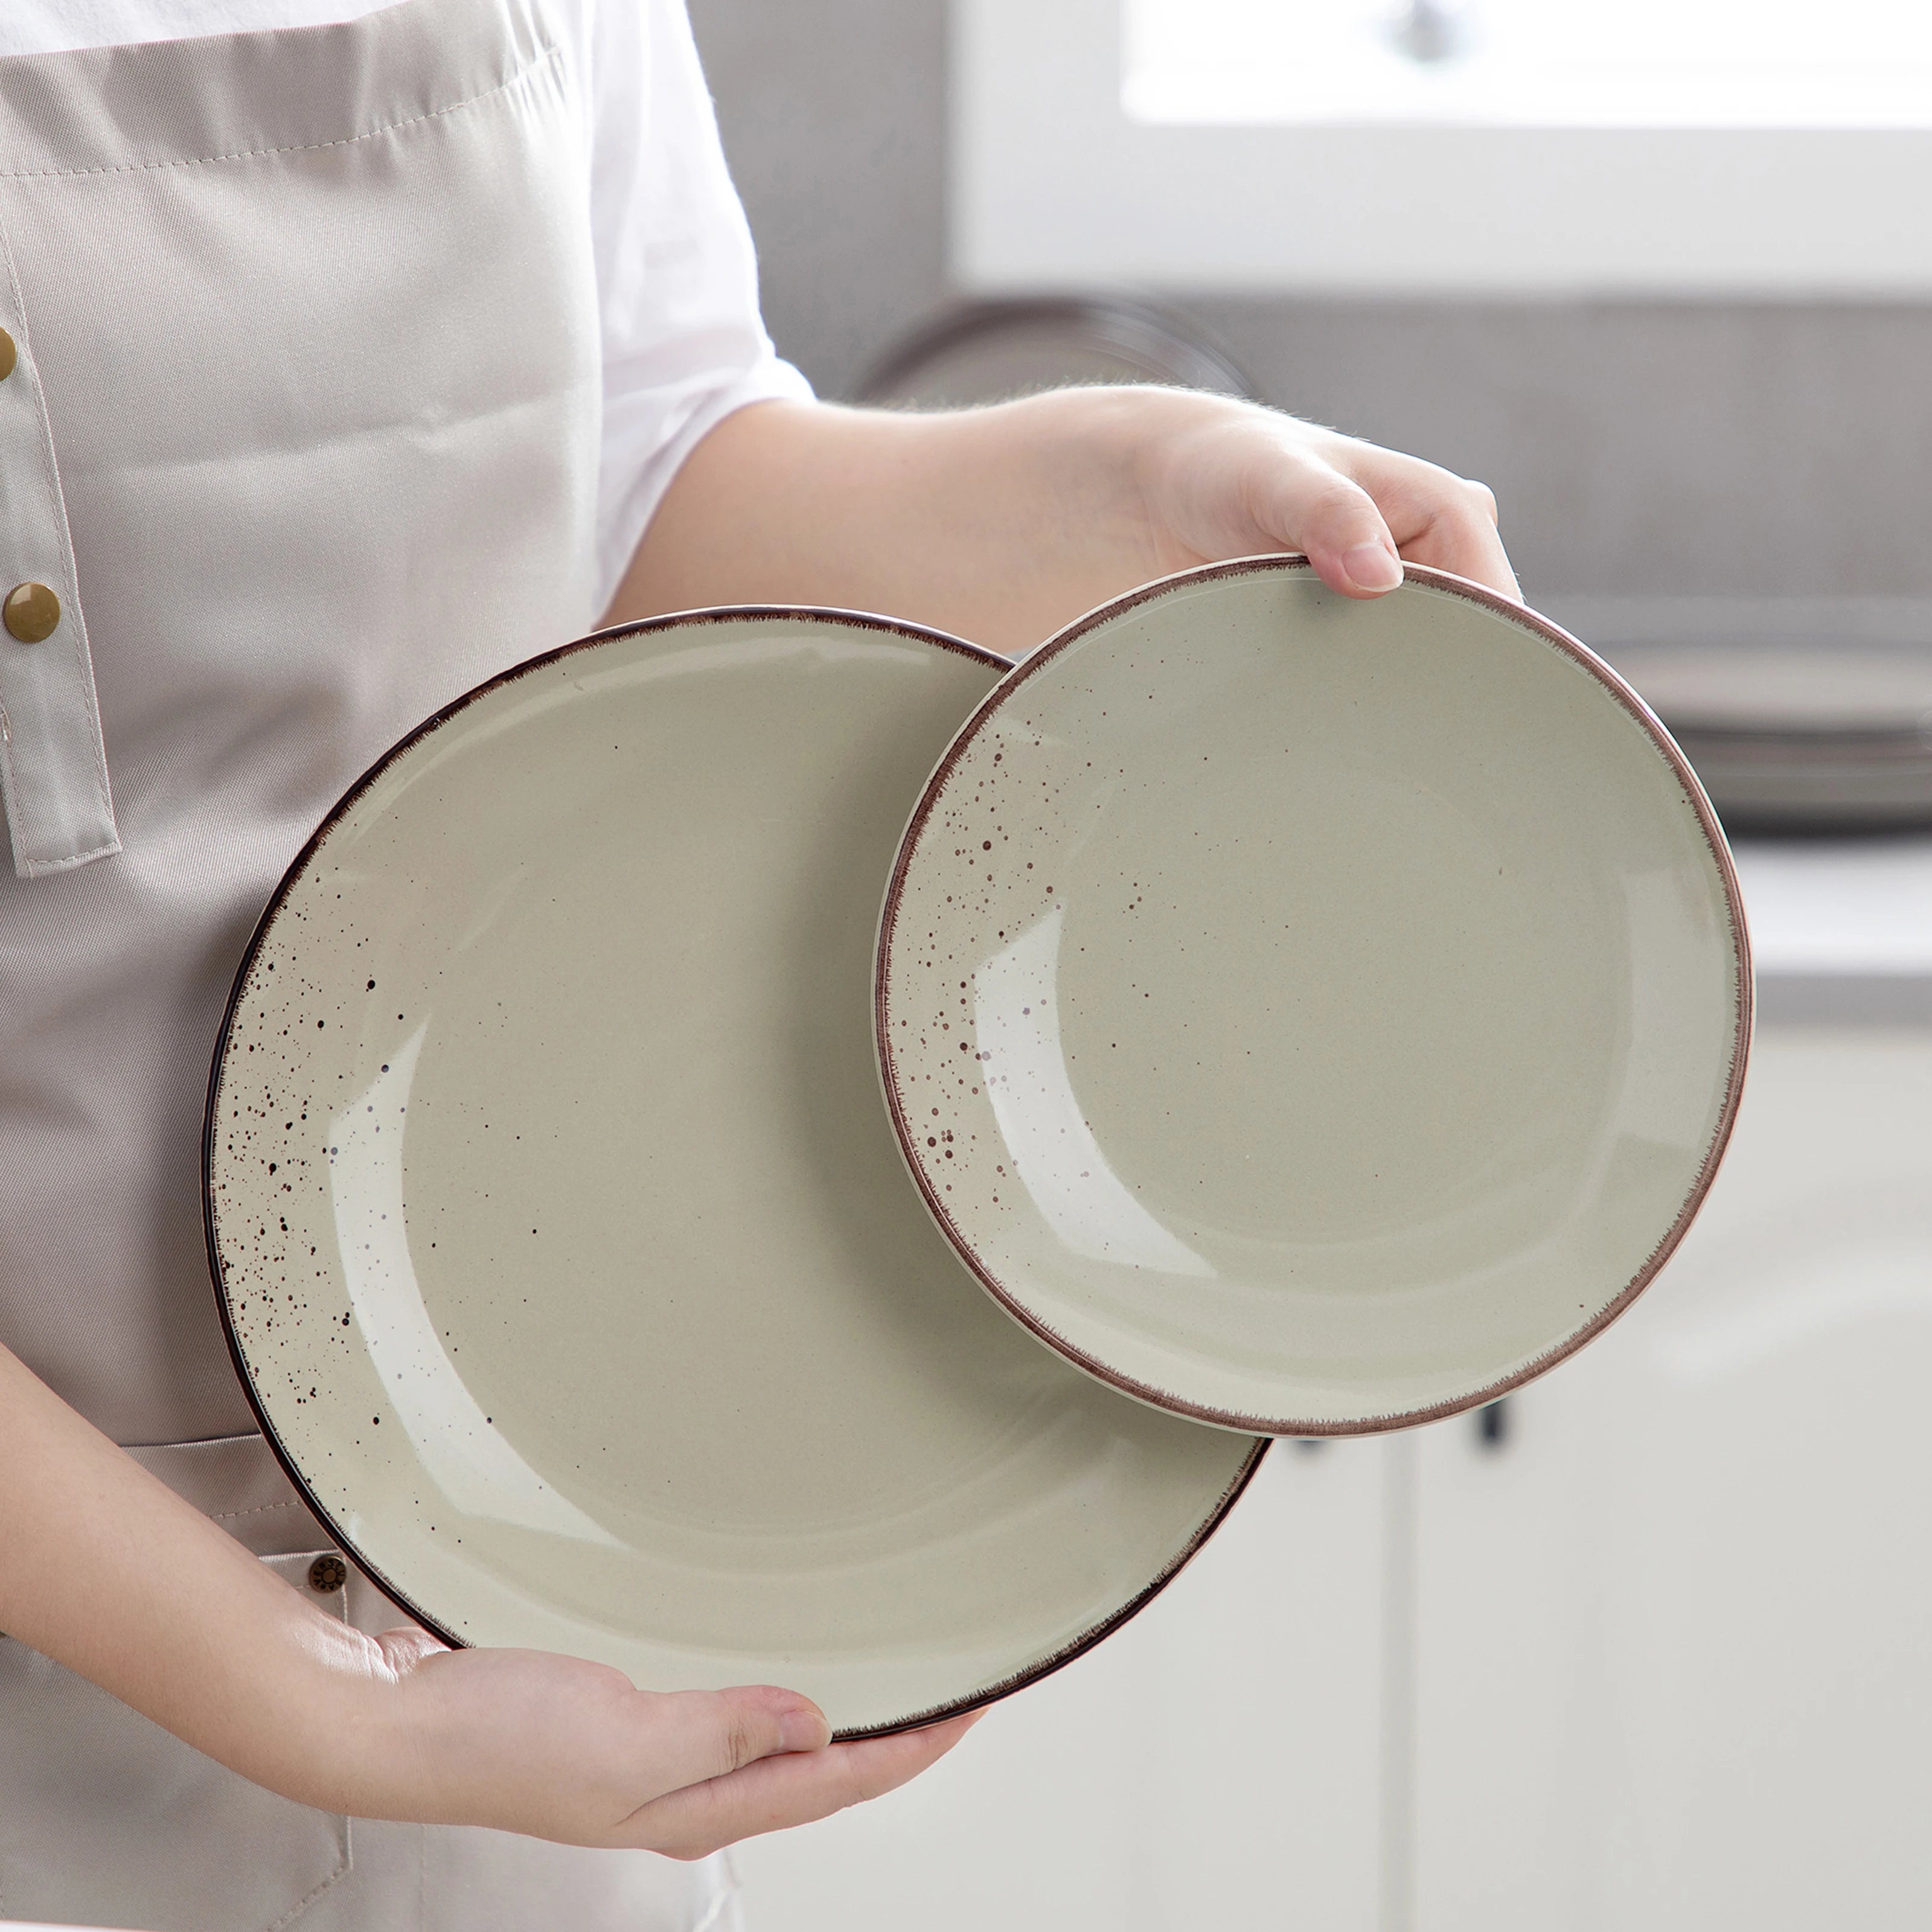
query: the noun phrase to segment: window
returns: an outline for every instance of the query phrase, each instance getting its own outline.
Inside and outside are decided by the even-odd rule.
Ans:
[[[1411,292],[1904,296],[1932,293],[1932,0],[953,0],[953,268],[975,290],[1160,288]]]
[[[1918,0],[1124,0],[1123,104],[1132,118],[1173,125],[1254,122],[1618,128],[1932,127],[1932,8]]]

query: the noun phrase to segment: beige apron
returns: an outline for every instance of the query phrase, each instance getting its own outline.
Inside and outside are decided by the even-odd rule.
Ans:
[[[0,60],[0,316],[18,356],[0,386],[0,585],[44,584],[60,598],[60,624],[32,643],[0,632],[0,776],[15,868],[0,878],[0,1336],[74,1405],[302,1588],[333,1583],[319,1531],[256,1436],[215,1320],[200,1220],[200,1128],[208,1065],[230,976],[272,886],[340,791],[400,734],[482,678],[589,628],[601,403],[599,332],[590,230],[588,85],[551,32],[542,0],[412,0],[351,25]],[[552,1846],[500,1833],[344,1821],[250,1786],[23,1646],[0,1639],[0,1918],[89,1922],[176,1932],[323,1932],[699,1931],[732,1918],[727,1868]],[[401,1621],[354,1574],[320,1600],[370,1630]]]

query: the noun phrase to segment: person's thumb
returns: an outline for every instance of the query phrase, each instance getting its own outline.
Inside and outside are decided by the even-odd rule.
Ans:
[[[821,1750],[831,1739],[829,1724],[815,1705],[797,1694],[770,1686],[752,1686],[714,1692],[694,1691],[664,1694],[653,1700],[652,1718],[664,1788],[672,1790],[724,1776],[760,1759],[781,1754]]]

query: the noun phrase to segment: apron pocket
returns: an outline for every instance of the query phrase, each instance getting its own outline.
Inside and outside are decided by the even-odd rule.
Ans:
[[[267,1932],[287,1925],[350,1868],[349,1821],[285,1800],[217,1764],[97,1687],[11,1639],[0,1638],[0,1918],[140,1928],[142,1932]],[[262,1558],[294,1586],[306,1588],[311,1563],[331,1552],[313,1551]],[[344,1593],[340,1588],[318,1599],[341,1616]]]

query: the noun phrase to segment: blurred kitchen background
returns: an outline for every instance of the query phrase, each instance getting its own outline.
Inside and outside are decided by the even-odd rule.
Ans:
[[[1678,1932],[1932,1924],[1932,10],[1896,0],[691,0],[726,144],[759,246],[768,326],[825,396],[948,397],[1146,356],[1487,482],[1528,596],[1627,670],[1700,763],[1736,838],[1760,972],[1759,1044],[1732,1156],[1691,1238],[1634,1313],[1576,1359],[1496,1409],[1390,1440],[1278,1446],[1225,1531],[1161,1600],[1096,1652],[994,1711],[952,1760],[893,1798],[738,1853],[756,1932],[1180,1932],[1232,1926],[1370,1932]],[[986,302],[1087,303],[1081,312],[1015,310],[998,340],[944,331]]]

